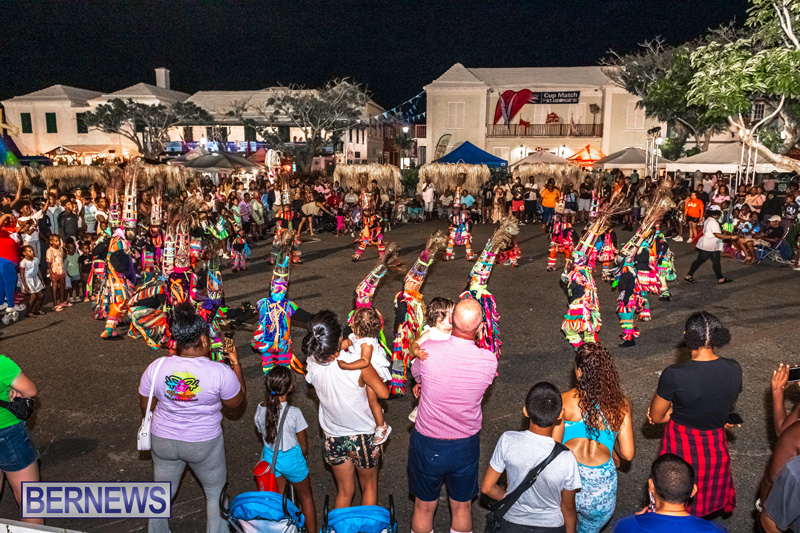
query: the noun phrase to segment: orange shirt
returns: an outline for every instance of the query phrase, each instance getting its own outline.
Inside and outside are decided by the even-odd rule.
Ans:
[[[558,188],[555,188],[551,191],[546,188],[544,188],[540,193],[542,207],[555,208],[558,197],[559,199],[560,192]]]
[[[692,199],[690,198],[686,200],[685,208],[685,212],[686,216],[695,218],[699,218],[703,215],[704,205],[701,199]]]

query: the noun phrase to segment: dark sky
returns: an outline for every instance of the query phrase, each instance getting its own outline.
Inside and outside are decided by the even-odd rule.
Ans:
[[[126,2],[73,0],[60,2],[4,2],[0,11],[2,28],[0,100],[58,83],[108,92],[141,82],[154,83],[154,67],[165,66],[171,70],[172,88],[188,92],[206,89],[257,89],[278,84],[298,83],[313,88],[334,77],[350,77],[366,85],[376,101],[388,109],[417,94],[428,83],[458,61],[470,67],[571,66],[596,65],[609,49],[624,52],[635,49],[641,41],[660,35],[674,45],[702,34],[706,29],[734,19],[741,25],[746,17],[747,0],[593,0],[510,2],[500,0],[448,2],[413,1],[371,2],[338,1],[322,2],[197,2],[177,0],[166,2]]]

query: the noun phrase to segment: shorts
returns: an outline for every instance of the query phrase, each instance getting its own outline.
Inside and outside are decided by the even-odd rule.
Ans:
[[[337,437],[325,436],[323,454],[323,458],[326,463],[332,466],[340,465],[350,459],[357,468],[364,469],[369,469],[379,465],[381,457],[381,447],[374,444],[374,434],[361,434],[356,435]]]
[[[699,221],[699,217],[696,217],[686,216],[686,222],[698,223]]]
[[[276,477],[284,476],[291,483],[297,483],[302,481],[308,477],[309,471],[306,460],[298,444],[286,451],[282,451],[278,453],[275,467],[275,473]],[[261,461],[272,462],[273,451],[270,447],[264,446],[262,452]]]
[[[579,198],[577,201],[577,205],[578,209],[579,212],[586,211],[590,211],[591,207],[591,199],[583,199]]]
[[[409,491],[418,499],[429,502],[438,500],[442,484],[446,482],[449,499],[459,502],[466,502],[478,495],[480,447],[479,433],[467,438],[450,440],[435,439],[421,435],[416,430],[411,433],[409,444],[408,463]]]
[[[565,207],[563,210],[563,214],[575,214],[576,211],[569,209]]]
[[[430,201],[432,202],[425,202],[424,207],[425,212],[429,212],[427,213],[433,212],[434,206],[434,202]]]
[[[29,466],[39,458],[39,454],[34,446],[27,429],[25,422],[21,421],[11,426],[0,429],[0,471],[5,472],[14,472],[22,470]]]
[[[513,200],[512,203],[512,211],[515,212],[520,212],[524,211],[525,207],[524,206],[524,200]]]

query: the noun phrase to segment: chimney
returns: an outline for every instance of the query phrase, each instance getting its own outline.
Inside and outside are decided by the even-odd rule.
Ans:
[[[166,68],[161,67],[155,69],[156,77],[156,85],[161,88],[170,90],[170,70]]]

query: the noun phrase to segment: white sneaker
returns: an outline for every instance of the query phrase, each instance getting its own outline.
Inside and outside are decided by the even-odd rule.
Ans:
[[[417,416],[417,407],[413,407],[415,408],[409,413],[408,418],[412,423],[415,423]]]
[[[683,238],[679,235],[675,237],[672,240],[676,242],[683,242]]]
[[[391,426],[386,423],[381,426],[377,426],[374,435],[374,445],[378,446],[386,442],[392,430]]]
[[[2,319],[1,319],[3,324],[8,325],[11,323],[12,319],[12,315],[11,313],[7,313],[3,315]]]
[[[8,307],[8,305],[4,303],[2,304],[0,304],[0,312],[4,312]]]
[[[26,310],[26,308],[27,308],[25,304],[18,304],[13,307],[13,310],[17,312],[21,312]]]

